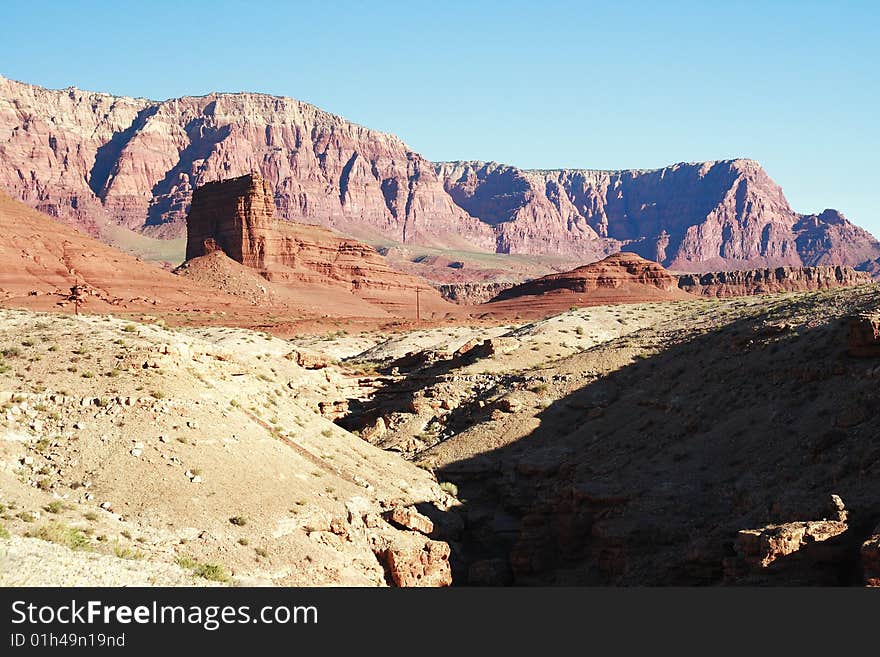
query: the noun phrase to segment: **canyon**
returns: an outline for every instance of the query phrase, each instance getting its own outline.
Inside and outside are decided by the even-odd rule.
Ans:
[[[0,188],[31,206],[103,238],[111,232],[132,231],[122,243],[131,249],[143,248],[143,239],[182,237],[193,190],[206,183],[257,172],[268,182],[277,216],[282,220],[322,225],[371,244],[409,245],[458,252],[552,256],[568,259],[572,265],[598,260],[623,249],[679,271],[701,272],[762,267],[836,265],[871,268],[880,255],[878,240],[833,209],[809,215],[793,211],[781,190],[756,161],[744,159],[674,165],[654,170],[595,171],[570,169],[531,171],[494,163],[470,162],[431,163],[394,136],[360,126],[297,100],[252,93],[220,93],[158,101],[67,89],[54,91],[0,77]],[[481,280],[478,267],[462,269],[462,275]],[[164,256],[178,265],[184,254]]]
[[[650,171],[528,170],[486,162],[430,162],[397,139],[288,98],[242,93],[152,101],[70,89],[53,91],[0,78],[0,338],[0,546],[10,567],[0,569],[0,585],[220,585],[257,586],[880,585],[880,509],[876,497],[876,386],[880,373],[879,244],[835,210],[799,215],[760,165],[748,159],[674,165]]]

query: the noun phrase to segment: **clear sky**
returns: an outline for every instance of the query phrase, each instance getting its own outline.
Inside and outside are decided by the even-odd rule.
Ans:
[[[373,128],[395,133],[428,159],[488,159],[529,168],[652,168],[675,162],[747,157],[759,160],[782,187],[796,211],[815,212],[832,206],[880,236],[877,157],[880,146],[877,105],[880,98],[880,0],[776,0],[536,1],[284,2],[220,0],[63,1],[3,1],[0,25],[0,75],[53,88],[68,86],[157,99],[219,91],[256,91],[296,97]]]

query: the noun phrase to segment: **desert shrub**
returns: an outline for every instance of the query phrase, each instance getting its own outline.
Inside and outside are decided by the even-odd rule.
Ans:
[[[34,532],[28,534],[29,536],[65,546],[72,550],[84,550],[90,548],[90,542],[85,533],[78,529],[70,527],[57,522],[53,522],[40,528]]]
[[[114,553],[118,558],[130,560],[139,560],[145,558],[145,553],[141,551],[117,544],[114,548]]]

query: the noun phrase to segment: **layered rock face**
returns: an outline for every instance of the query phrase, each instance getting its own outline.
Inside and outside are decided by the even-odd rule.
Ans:
[[[792,210],[779,187],[753,160],[735,160],[675,165],[652,171],[631,170],[617,171],[571,170],[528,171],[494,163],[460,162],[438,164],[436,168],[452,198],[472,215],[495,227],[500,252],[576,254],[589,259],[620,250],[631,251],[673,269],[704,271],[774,265],[859,265],[880,253],[880,246],[872,235],[848,222],[840,213],[830,209],[818,215],[799,215]]]
[[[613,299],[628,300],[672,299],[681,297],[676,277],[668,272],[658,263],[649,261],[633,253],[616,253],[598,262],[580,267],[568,272],[548,275],[513,287],[502,292],[491,301],[495,302],[563,293],[571,295],[582,295],[586,299],[606,302]]]
[[[0,78],[0,186],[33,207],[95,233],[105,221],[164,237],[181,235],[193,190],[205,183],[258,171],[271,187],[276,216],[282,219],[324,225],[361,239],[376,239],[447,248],[520,254],[546,254],[592,261],[621,250],[631,251],[677,270],[702,271],[773,266],[856,265],[880,258],[878,241],[831,209],[817,215],[799,215],[790,208],[781,190],[754,161],[741,160],[675,165],[657,170],[596,171],[586,170],[524,171],[514,167],[476,162],[432,164],[393,136],[370,130],[296,100],[250,93],[216,94],[157,102],[68,89],[55,91]]]
[[[188,262],[220,252],[237,262],[256,271],[268,281],[287,287],[310,287],[341,290],[396,314],[415,315],[417,293],[420,306],[425,312],[440,312],[449,307],[436,290],[420,279],[391,269],[382,256],[369,246],[314,225],[278,221],[275,217],[271,189],[268,183],[256,173],[232,179],[208,184],[195,190],[188,218],[187,257]]]
[[[657,263],[646,260],[633,253],[617,253],[602,260],[567,272],[547,275],[506,289],[480,307],[487,312],[509,314],[522,318],[544,316],[549,313],[566,311],[573,307],[676,300],[691,298],[688,294],[677,287],[677,278]]]
[[[817,266],[819,267],[785,267],[718,272],[702,274],[685,274],[678,277],[678,286],[689,293],[705,296],[721,297],[828,289],[866,284],[872,283],[870,274],[847,267]]]
[[[468,282],[464,283],[447,283],[435,285],[443,298],[454,303],[466,305],[474,305],[486,303],[508,289],[512,288],[515,284],[511,282]]]
[[[106,245],[50,218],[0,192],[0,291],[0,301],[3,305],[48,310],[66,309],[72,311],[76,302],[87,312],[115,312],[120,309],[151,308],[160,310],[218,308],[234,303],[235,299],[212,289],[178,277]]]
[[[155,102],[70,89],[54,91],[0,78],[0,186],[34,207],[89,229],[97,220],[110,221],[161,236],[177,236],[185,232],[184,222],[193,189],[205,183],[258,171],[271,186],[277,214],[281,219],[320,224],[355,235],[385,237],[399,241],[483,250],[495,248],[491,229],[456,206],[445,192],[431,164],[395,137],[359,126],[294,99],[255,94],[213,94]]]

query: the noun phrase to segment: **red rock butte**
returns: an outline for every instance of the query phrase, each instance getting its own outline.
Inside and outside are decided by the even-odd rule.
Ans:
[[[691,298],[689,294],[679,289],[677,277],[666,270],[660,264],[645,259],[635,254],[622,252],[607,257],[600,261],[579,267],[571,271],[542,277],[513,287],[502,292],[484,307],[511,312],[552,312],[564,310],[572,306],[580,306],[677,300]]]
[[[273,195],[269,185],[259,174],[254,173],[235,178],[206,184],[195,190],[187,220],[187,265],[181,269],[194,271],[193,262],[221,252],[230,259],[254,271],[271,284],[277,298],[294,303],[316,304],[328,316],[372,316],[393,315],[415,319],[417,302],[423,319],[440,318],[454,309],[436,290],[419,278],[396,271],[372,247],[319,226],[279,220],[275,217]]]

